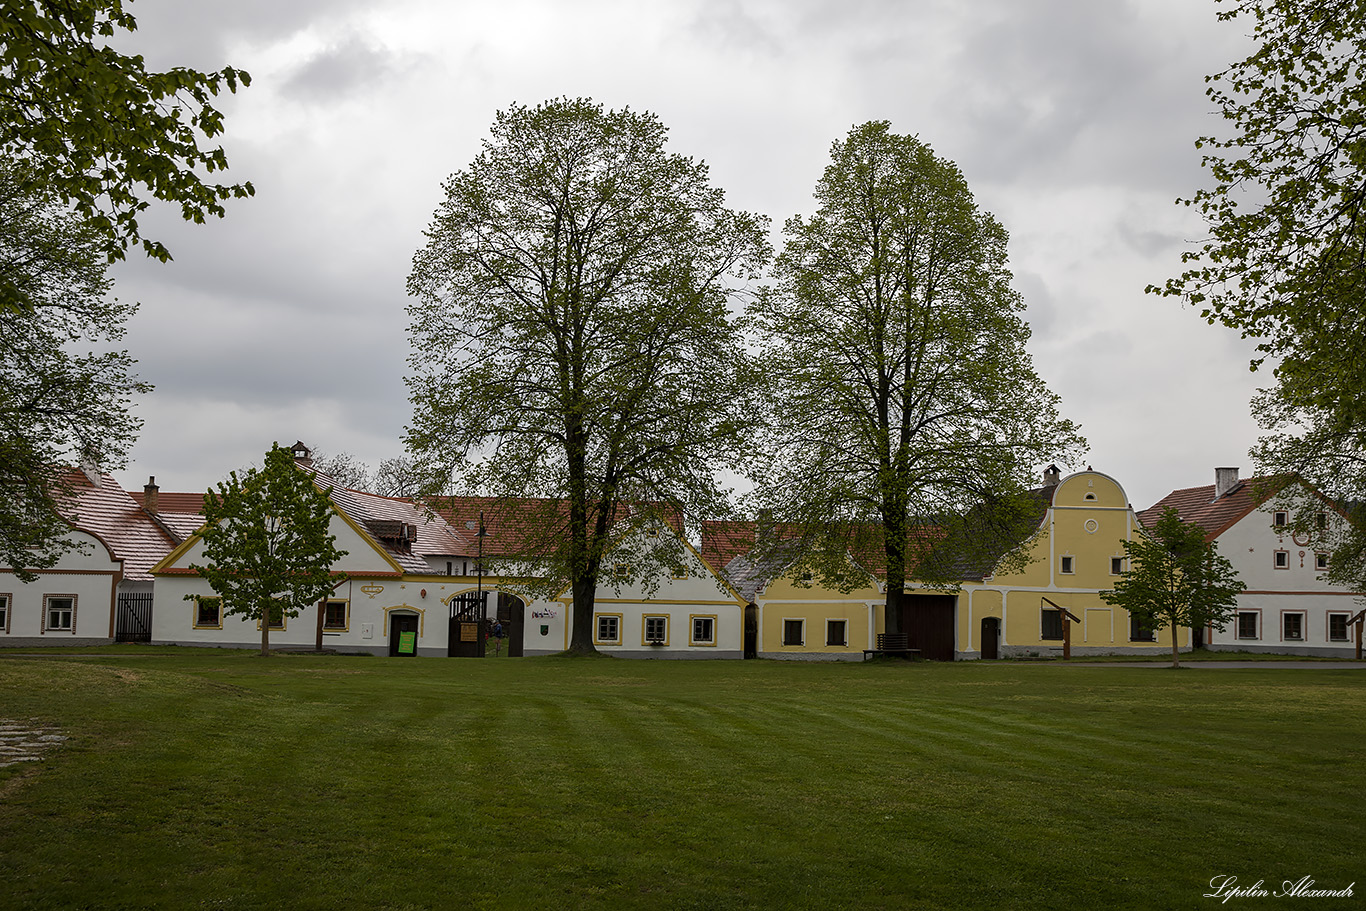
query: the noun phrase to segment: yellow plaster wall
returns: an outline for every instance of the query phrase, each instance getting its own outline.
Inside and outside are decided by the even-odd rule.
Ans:
[[[968,599],[960,599],[959,642],[980,651],[980,620],[986,616],[1001,616],[999,590],[1005,590],[1003,636],[1005,647],[1062,648],[1062,639],[1041,639],[1041,610],[1049,606],[1041,601],[1044,597],[1072,612],[1081,621],[1070,625],[1071,643],[1074,647],[1171,649],[1171,630],[1158,631],[1153,642],[1130,641],[1128,612],[1103,602],[1098,592],[1110,589],[1119,577],[1112,573],[1112,557],[1124,558],[1123,541],[1139,533],[1140,526],[1119,483],[1099,472],[1081,472],[1064,479],[1054,493],[1053,504],[1039,536],[1029,545],[1030,560],[1024,571],[991,576],[980,586],[965,586],[972,594],[970,611],[961,609]],[[1190,630],[1178,630],[1178,643],[1184,647],[1190,644]],[[1071,556],[1073,573],[1062,573],[1062,557]]]
[[[755,599],[761,608],[758,650],[762,652],[804,654],[861,654],[870,641],[868,602],[881,603],[885,598],[875,586],[869,585],[849,593],[844,593],[815,584],[803,587],[791,579],[783,578],[773,582]],[[805,643],[801,646],[783,646],[783,623],[784,619],[801,619],[805,621]],[[826,620],[847,620],[847,646],[826,646]]]

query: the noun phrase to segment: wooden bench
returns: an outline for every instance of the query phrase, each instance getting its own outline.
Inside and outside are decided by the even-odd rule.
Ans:
[[[909,638],[907,633],[881,633],[876,635],[876,649],[863,649],[863,660],[868,660],[869,656],[882,655],[896,655],[906,658],[911,658],[919,656],[921,650],[909,648]]]

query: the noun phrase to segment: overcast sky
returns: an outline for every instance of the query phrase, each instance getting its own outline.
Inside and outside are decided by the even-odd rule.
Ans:
[[[1117,478],[1139,510],[1176,488],[1212,483],[1214,466],[1250,466],[1247,451],[1257,438],[1248,400],[1267,376],[1247,371],[1252,344],[1143,289],[1180,271],[1180,254],[1204,234],[1198,217],[1173,203],[1207,181],[1193,140],[1219,127],[1202,80],[1247,53],[1246,27],[1216,22],[1214,0],[502,0],[334,0],[136,0],[139,33],[118,46],[145,54],[149,67],[244,68],[253,85],[223,102],[231,181],[252,180],[256,198],[229,203],[225,220],[199,226],[178,222],[178,211],[163,206],[144,219],[145,233],[166,242],[176,260],[167,266],[134,255],[114,269],[117,295],[142,302],[125,341],[156,390],[134,406],[146,425],[120,482],[136,490],[153,474],[163,490],[203,490],[233,469],[259,460],[272,441],[302,440],[330,454],[345,450],[370,463],[399,454],[408,419],[405,279],[447,176],[472,161],[498,109],[567,95],[656,113],[670,130],[669,150],[706,160],[732,206],[783,219],[813,210],[812,193],[834,142],[856,124],[881,118],[959,164],[980,204],[1008,228],[1015,284],[1027,299],[1034,364],[1091,444],[1086,463]]]

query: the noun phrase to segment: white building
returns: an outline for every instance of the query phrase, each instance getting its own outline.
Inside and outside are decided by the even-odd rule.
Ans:
[[[120,638],[145,640],[151,615],[153,580],[149,569],[176,545],[174,531],[153,519],[111,476],[92,470],[73,471],[69,478],[70,498],[60,510],[72,527],[69,538],[74,544],[53,567],[39,570],[25,566],[38,577],[31,583],[21,581],[13,567],[0,567],[0,646],[103,645]]]
[[[1175,508],[1183,521],[1201,526],[1217,545],[1219,554],[1228,559],[1247,588],[1238,598],[1236,618],[1223,627],[1196,631],[1210,649],[1340,657],[1354,657],[1356,628],[1347,622],[1362,610],[1361,594],[1329,583],[1323,578],[1330,550],[1322,534],[1294,534],[1285,504],[1258,488],[1258,479],[1239,480],[1237,468],[1217,468],[1215,484],[1174,491],[1139,516],[1144,525],[1152,527],[1167,507]],[[1322,504],[1321,521],[1326,527],[1345,520],[1326,499],[1300,482],[1292,482],[1298,494]]]

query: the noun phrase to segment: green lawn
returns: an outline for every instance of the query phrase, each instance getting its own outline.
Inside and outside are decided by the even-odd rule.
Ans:
[[[987,663],[825,664],[542,659],[482,660],[277,656],[265,659],[233,651],[145,648],[87,658],[0,658],[0,717],[62,728],[72,738],[42,761],[0,771],[0,908],[86,908],[1188,908],[1221,906],[1201,896],[1215,875],[1235,874],[1242,885],[1313,877],[1321,888],[1363,881],[1351,900],[1257,899],[1252,907],[1360,907],[1366,892],[1366,672],[1347,670],[1194,670]]]

